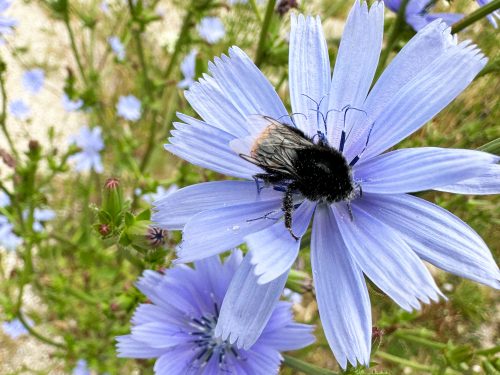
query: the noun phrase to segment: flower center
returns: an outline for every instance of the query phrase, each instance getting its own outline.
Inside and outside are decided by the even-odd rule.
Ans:
[[[223,340],[219,337],[215,337],[215,328],[217,324],[219,310],[217,305],[215,302],[215,314],[208,313],[199,318],[191,318],[189,324],[193,329],[188,333],[194,337],[192,342],[195,346],[196,353],[194,358],[193,365],[199,368],[205,367],[212,358],[218,361],[218,365],[221,370],[228,370],[228,366],[227,359],[232,356],[237,359],[242,359],[235,346],[230,344],[228,340]]]

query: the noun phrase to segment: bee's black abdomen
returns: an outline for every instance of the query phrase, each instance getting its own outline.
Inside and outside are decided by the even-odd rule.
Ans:
[[[351,194],[354,188],[353,186],[350,168],[346,160],[340,152],[334,149],[324,145],[314,145],[316,146],[297,150],[297,157],[294,161],[294,166],[298,176],[295,181],[295,185],[300,192],[308,199],[313,201],[324,200],[331,203],[341,201],[347,199]]]

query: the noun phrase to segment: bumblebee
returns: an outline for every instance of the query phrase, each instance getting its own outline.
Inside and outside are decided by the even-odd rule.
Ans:
[[[266,173],[259,173],[253,176],[257,182],[262,181],[267,185],[271,185],[278,189],[284,189],[283,208],[285,225],[294,239],[299,240],[292,230],[293,195],[299,193],[309,201],[322,201],[330,204],[332,203],[351,199],[355,191],[355,185],[352,178],[351,167],[340,151],[329,146],[325,138],[320,136],[317,143],[297,128],[280,122],[272,118],[263,116],[263,118],[268,124],[256,139],[251,147],[250,155],[239,154],[239,156],[263,169]]]

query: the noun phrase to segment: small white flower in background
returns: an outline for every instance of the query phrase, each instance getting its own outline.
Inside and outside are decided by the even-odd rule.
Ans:
[[[181,63],[180,69],[184,77],[184,79],[177,84],[177,87],[184,89],[188,88],[194,83],[194,79],[196,74],[196,56],[198,52],[196,49],[192,49],[185,57]]]
[[[70,112],[76,111],[80,109],[83,105],[83,99],[71,100],[69,97],[65,92],[62,97],[62,104],[65,111]]]
[[[72,375],[91,375],[91,373],[88,367],[87,361],[80,359],[77,363],[72,372]]]
[[[75,163],[75,170],[79,172],[88,171],[92,169],[97,173],[103,173],[103,168],[101,160],[100,151],[104,149],[104,143],[101,134],[102,131],[100,127],[95,127],[91,129],[85,125],[77,135],[73,135],[70,139],[70,142],[76,144],[82,151],[71,156],[67,161]]]
[[[108,38],[108,42],[111,48],[119,61],[123,61],[125,59],[126,53],[125,48],[123,44],[117,36],[112,36]]]
[[[16,339],[21,336],[29,333],[25,326],[24,326],[18,318],[17,318],[10,321],[2,323],[2,331],[12,339]],[[30,327],[34,325],[34,322],[30,319],[28,318],[24,318]]]
[[[30,117],[31,113],[30,107],[21,99],[17,99],[19,100],[14,100],[10,102],[9,106],[10,112],[12,116],[19,120],[23,121],[28,119]]]
[[[140,119],[141,115],[141,102],[135,96],[131,95],[121,96],[116,106],[118,116],[130,121],[136,121]]]
[[[178,186],[175,184],[171,184],[168,189],[166,189],[162,186],[158,186],[156,192],[154,193],[145,194],[142,198],[144,201],[150,204],[156,201],[173,193],[178,190]]]
[[[8,195],[3,191],[0,191],[0,208],[3,208],[9,205],[10,205],[10,199]]]
[[[210,44],[215,44],[225,36],[225,28],[221,20],[217,17],[204,17],[197,26],[198,34],[199,32],[200,37]]]

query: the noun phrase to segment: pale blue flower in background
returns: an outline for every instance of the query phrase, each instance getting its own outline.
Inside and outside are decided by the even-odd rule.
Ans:
[[[214,336],[214,330],[218,320],[222,302],[230,284],[236,279],[246,276],[251,268],[248,256],[243,261],[241,251],[234,251],[223,264],[217,255],[195,262],[195,268],[179,265],[162,273],[146,270],[136,286],[152,303],[139,305],[132,319],[131,334],[117,337],[117,349],[119,357],[134,358],[157,358],[154,368],[155,374],[175,375],[196,374],[200,375],[235,374],[269,375],[278,374],[280,363],[283,359],[279,352],[300,349],[314,342],[311,326],[294,322],[290,308],[292,304],[285,302],[278,302],[270,312],[267,322],[252,345],[241,350],[232,339],[222,340]]]
[[[100,4],[100,8],[102,12],[108,15],[110,14],[110,10],[109,5],[107,0],[102,0]]]
[[[217,17],[204,17],[197,26],[198,34],[199,32],[200,37],[210,44],[214,44],[221,40],[225,35],[225,29],[224,25],[221,20]]]
[[[72,371],[72,375],[91,375],[90,369],[88,367],[87,361],[83,360],[84,359],[79,359],[77,362],[76,366],[74,367]]]
[[[2,38],[5,35],[7,35],[12,33],[12,29],[17,25],[18,21],[14,19],[7,17],[3,14],[11,6],[12,2],[11,0],[0,0],[0,46],[4,42]]]
[[[349,199],[329,204],[324,200],[310,201],[299,191],[293,191],[293,233],[302,238],[312,219],[311,261],[319,311],[325,335],[341,367],[346,369],[347,363],[369,365],[371,349],[371,310],[365,275],[402,308],[410,311],[442,296],[423,260],[447,271],[496,288],[500,288],[500,272],[487,246],[475,231],[450,212],[410,193],[427,190],[475,194],[495,194],[500,192],[500,157],[480,151],[426,147],[385,152],[428,122],[466,88],[488,61],[477,47],[468,41],[459,43],[443,21],[434,21],[419,31],[397,55],[372,87],[382,45],[384,4],[376,1],[369,10],[367,4],[356,2],[347,19],[332,75],[327,47],[319,18],[292,15],[289,54],[289,84],[292,112],[302,114],[294,117],[293,125],[311,139],[319,139],[338,151],[349,168],[351,184],[359,187]],[[268,116],[290,124],[288,112],[271,84],[243,51],[233,46],[228,54],[209,64],[210,75],[206,75],[185,91],[185,97],[202,120],[181,114],[166,149],[189,162],[245,181],[216,181],[189,186],[155,202],[154,223],[164,230],[183,230],[183,241],[177,249],[178,262],[198,261],[247,242],[252,270],[232,282],[220,311],[216,332],[223,340],[229,337],[241,347],[249,347],[254,343],[283,290],[289,271],[299,252],[300,243],[291,236],[283,221],[266,220],[271,213],[279,220],[283,215],[284,185],[256,188],[254,176],[265,171],[238,155],[251,155],[252,147],[269,125]]]
[[[298,304],[299,305],[301,304],[303,300],[303,296],[299,293],[295,292],[288,288],[284,288],[283,292],[283,296],[288,300],[294,304]]]
[[[10,113],[17,119],[22,121],[27,120],[30,116],[31,112],[30,107],[26,104],[24,100],[20,99],[16,100],[14,100],[10,102],[9,107]]]
[[[33,229],[35,232],[39,232],[43,231],[43,223],[55,219],[56,215],[54,211],[50,209],[45,209],[35,208],[33,214],[34,223],[33,224]]]
[[[500,11],[498,10],[495,11],[487,16],[487,18],[494,27],[495,28],[497,28],[498,27],[497,20],[500,20]],[[484,6],[491,2],[491,0],[477,0],[477,2],[480,6]]]
[[[184,89],[188,88],[194,83],[194,79],[196,74],[195,67],[196,69],[196,56],[198,52],[195,48],[187,54],[181,63],[180,69],[184,77],[184,79],[177,84],[177,87]]]
[[[103,173],[103,166],[101,160],[100,151],[104,150],[104,143],[101,136],[102,131],[100,127],[95,127],[91,129],[85,126],[80,129],[79,134],[74,135],[70,138],[70,142],[76,144],[81,150],[81,151],[69,157],[68,162],[75,162],[75,170],[79,172],[94,170],[97,173]]]
[[[423,27],[437,19],[441,19],[449,25],[451,25],[463,18],[464,14],[454,13],[430,13],[434,5],[434,0],[409,0],[406,5],[405,14],[406,22],[410,25],[417,31],[423,28]],[[397,14],[404,0],[385,0],[385,5],[394,12]]]
[[[2,325],[2,329],[4,333],[11,337],[11,339],[16,339],[20,337],[21,336],[29,334],[29,332],[26,328],[18,318],[16,318],[12,320],[7,322],[3,322]],[[30,319],[25,317],[26,322],[31,328],[34,324],[34,322]]]
[[[35,94],[39,93],[42,88],[44,84],[45,76],[44,70],[40,68],[35,68],[30,70],[24,71],[22,79],[23,85],[30,93]]]
[[[9,221],[7,217],[0,215],[0,245],[10,251],[14,251],[16,248],[22,244],[22,239],[15,234],[13,225]]]
[[[123,118],[130,121],[136,121],[140,119],[141,115],[141,103],[139,99],[132,95],[128,95],[126,96],[121,96],[116,106],[117,112],[118,115]]]
[[[0,208],[3,208],[10,205],[10,199],[8,195],[3,191],[0,191]]]
[[[83,100],[81,99],[73,100],[72,101],[66,93],[63,93],[62,98],[62,104],[65,111],[70,112],[76,111],[80,109],[83,105]]]
[[[171,194],[178,190],[178,186],[175,184],[171,184],[168,189],[166,189],[162,186],[158,186],[156,192],[143,195],[142,198],[144,201],[150,204],[157,200],[158,200]]]
[[[117,36],[112,36],[108,38],[108,42],[111,48],[119,61],[123,61],[125,58],[126,54],[125,47]]]

